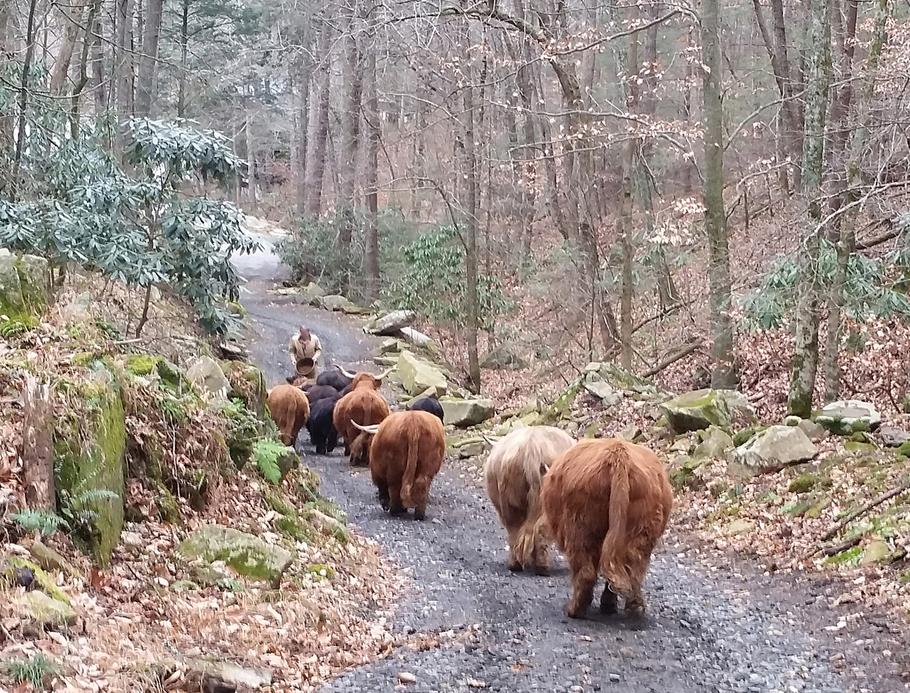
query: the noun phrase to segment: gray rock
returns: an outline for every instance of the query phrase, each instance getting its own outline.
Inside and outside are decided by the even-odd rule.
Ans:
[[[320,305],[320,300],[326,295],[326,291],[320,286],[314,282],[311,282],[301,289],[300,289],[299,294],[301,297],[301,302],[311,305]]]
[[[444,414],[444,424],[449,425],[454,425],[458,427],[468,427],[479,424],[495,416],[495,407],[493,401],[488,399],[467,399],[441,398],[439,401],[443,408]]]
[[[692,455],[697,458],[709,458],[714,459],[723,458],[728,451],[734,448],[733,438],[725,431],[715,426],[711,426],[700,434],[701,441],[696,447]]]
[[[323,296],[319,300],[321,305],[324,309],[332,311],[339,311],[344,313],[353,315],[366,313],[367,309],[358,306],[342,295],[336,294]]]
[[[417,316],[415,312],[410,310],[396,310],[371,320],[363,328],[364,332],[376,335],[392,336],[400,332],[401,328],[408,326],[413,323]]]
[[[35,317],[44,311],[49,301],[47,277],[49,264],[44,258],[31,255],[18,256],[7,254],[0,256],[0,314],[12,320],[21,320]]]
[[[527,361],[519,355],[513,345],[505,344],[501,344],[493,350],[485,355],[480,364],[482,368],[494,370],[520,370],[528,367]]]
[[[712,425],[724,429],[730,429],[733,421],[733,417],[725,396],[722,391],[710,389],[703,389],[690,392],[680,395],[663,403],[661,409],[666,417],[673,431],[680,434],[705,429]]]
[[[586,391],[599,398],[605,406],[610,407],[619,404],[622,400],[624,396],[622,391],[617,390],[607,382],[599,380],[591,381],[586,380],[583,384]]]
[[[403,387],[409,395],[416,395],[430,388],[435,388],[437,393],[445,393],[448,389],[448,383],[445,375],[438,367],[408,351],[404,351],[400,354],[398,362],[398,371]]]
[[[857,432],[876,430],[881,421],[881,415],[875,408],[873,404],[858,400],[841,400],[825,405],[815,418],[815,422],[831,432],[840,435],[850,435]]]
[[[800,419],[798,426],[813,442],[818,442],[825,439],[829,435],[826,429],[813,421],[806,419]]]
[[[220,364],[213,358],[206,356],[200,356],[193,360],[188,369],[186,375],[189,381],[193,383],[199,390],[212,396],[217,399],[226,399],[231,385]]]
[[[883,445],[887,447],[899,447],[910,440],[910,432],[891,426],[883,426],[878,429],[877,434]]]
[[[178,553],[187,559],[200,560],[206,563],[222,561],[241,576],[256,580],[265,580],[276,588],[280,583],[282,576],[293,560],[291,553],[281,547],[267,543],[255,536],[230,528],[218,525],[204,525],[196,530],[177,547]]]
[[[734,450],[728,465],[728,470],[736,476],[747,478],[755,475],[779,470],[791,465],[807,461],[813,458],[817,453],[816,447],[800,427],[775,425],[759,433],[747,442]]]

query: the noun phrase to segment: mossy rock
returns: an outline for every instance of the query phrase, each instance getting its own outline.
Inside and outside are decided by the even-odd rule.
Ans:
[[[316,563],[310,564],[306,567],[307,572],[315,577],[328,580],[334,579],[336,572],[332,566],[320,563]]]
[[[122,363],[123,370],[130,375],[135,377],[156,378],[162,387],[178,395],[188,393],[195,392],[192,386],[183,373],[177,366],[161,356],[152,354],[131,354],[126,356]]]
[[[899,446],[896,451],[898,456],[905,458],[910,457],[910,441],[907,441]]]
[[[221,366],[230,384],[229,398],[241,400],[249,410],[262,419],[268,418],[269,414],[266,404],[267,400],[267,389],[265,376],[261,370],[254,365],[241,361],[221,361]]]
[[[700,485],[701,480],[697,475],[697,471],[705,462],[707,458],[701,457],[692,457],[684,456],[671,463],[670,476],[671,485],[676,489],[681,490],[687,488],[693,488]]]
[[[849,440],[844,445],[845,450],[852,453],[866,453],[873,452],[877,450],[876,446],[872,443],[860,442],[853,440]]]
[[[58,420],[54,436],[55,466],[55,480],[61,507],[69,506],[70,512],[82,516],[84,526],[76,528],[78,537],[99,564],[108,566],[113,551],[119,540],[124,518],[126,434],[124,408],[120,391],[108,373],[107,379],[97,372],[93,381],[77,385],[70,395],[74,409]]]
[[[12,255],[0,255],[0,315],[6,316],[9,321],[16,321],[25,324],[44,313],[49,302],[49,263],[43,258],[31,255],[16,256]]]
[[[285,571],[293,561],[291,553],[280,547],[269,544],[259,538],[232,528],[216,525],[206,525],[199,528],[180,544],[177,550],[180,555],[191,560],[199,560],[210,564],[216,561],[222,561],[229,566],[239,575],[249,579],[266,581],[277,588]]]
[[[16,606],[22,616],[42,628],[59,629],[75,625],[77,619],[77,615],[73,608],[67,603],[49,596],[42,591],[34,590],[25,593],[16,600]]]
[[[74,578],[83,578],[82,573],[78,570],[63,556],[57,551],[41,542],[36,540],[29,546],[29,551],[33,559],[42,569],[50,571],[58,571]]]
[[[807,474],[802,474],[792,480],[788,486],[788,492],[800,494],[812,490],[819,482],[819,478],[816,474],[806,473]]]
[[[34,581],[37,587],[49,597],[70,606],[70,601],[68,597],[56,584],[55,580],[35,562],[16,556],[9,555],[0,558],[0,576],[9,583],[15,579],[15,572],[21,569],[31,571],[34,576]]]
[[[726,430],[730,428],[732,421],[732,416],[724,396],[718,390],[704,389],[690,392],[680,395],[663,403],[660,408],[668,420],[673,431],[678,434],[682,434],[707,428],[713,426]]]
[[[156,488],[157,494],[155,501],[160,516],[163,521],[172,524],[179,524],[181,521],[181,516],[179,503],[177,499],[163,484],[159,483]]]
[[[767,426],[759,425],[755,425],[740,430],[735,433],[733,437],[733,441],[735,448],[745,444],[756,435],[766,430]]]

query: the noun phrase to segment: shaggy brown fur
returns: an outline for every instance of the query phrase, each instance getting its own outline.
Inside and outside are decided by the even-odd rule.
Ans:
[[[639,612],[645,608],[641,589],[654,547],[665,530],[673,502],[672,492],[664,464],[647,448],[616,439],[584,440],[571,448],[554,462],[544,479],[541,494],[544,517],[556,542],[568,559],[572,575],[573,595],[565,609],[567,615],[576,618],[583,616],[591,602],[598,572],[608,581],[601,598],[601,612],[615,613],[617,593],[624,597],[626,611]]]
[[[413,507],[415,520],[424,520],[430,484],[441,467],[445,454],[445,432],[442,422],[432,414],[421,411],[403,411],[391,414],[379,425],[370,445],[370,470],[373,481],[377,488],[381,506],[393,515],[405,512],[407,508]]]
[[[545,574],[549,571],[548,544],[540,519],[541,511],[539,499],[542,480],[553,461],[574,444],[574,440],[562,430],[548,426],[534,426],[515,430],[493,445],[485,467],[486,486],[488,494],[508,535],[509,550],[508,569],[515,571],[532,567],[539,574]]]
[[[379,424],[389,415],[390,409],[384,398],[377,391],[381,385],[381,379],[365,371],[356,375],[352,383],[352,390],[338,401],[333,412],[333,424],[339,435],[343,437],[345,445],[345,454],[349,456],[350,463],[355,466],[367,466],[369,462],[369,451],[368,436],[353,425],[352,421],[364,426]]]
[[[305,425],[309,416],[309,402],[305,393],[295,386],[288,384],[280,384],[269,390],[267,398],[267,404],[272,417],[279,428],[281,441],[286,445],[294,446],[299,432]]]

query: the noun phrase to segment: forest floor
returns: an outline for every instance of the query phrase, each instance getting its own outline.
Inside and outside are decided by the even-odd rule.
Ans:
[[[561,611],[569,592],[568,569],[560,557],[550,578],[511,574],[505,567],[505,537],[480,484],[476,462],[447,464],[433,484],[427,522],[391,518],[379,509],[367,471],[350,468],[340,454],[316,456],[306,447],[305,462],[322,476],[322,491],[346,512],[354,529],[377,542],[388,559],[401,568],[409,583],[393,620],[393,630],[405,644],[374,663],[351,670],[324,686],[326,691],[386,691],[398,688],[429,693],[470,690],[681,692],[687,691],[822,692],[846,691],[893,692],[910,689],[904,627],[890,612],[839,600],[841,584],[795,574],[767,575],[755,564],[731,554],[706,549],[698,539],[679,528],[671,528],[654,558],[645,590],[650,615],[641,623],[619,617],[569,621]],[[283,380],[287,370],[286,344],[291,331],[301,322],[321,337],[328,362],[368,367],[375,346],[355,321],[296,303],[293,298],[268,292],[279,277],[278,261],[267,249],[238,263],[247,281],[242,296],[255,335],[250,345],[252,356],[273,384]]]

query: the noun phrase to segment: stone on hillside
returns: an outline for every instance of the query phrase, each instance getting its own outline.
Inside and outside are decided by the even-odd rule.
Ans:
[[[48,283],[48,263],[45,259],[31,255],[18,256],[9,254],[0,256],[0,316],[19,321],[31,319],[42,313],[47,306],[49,300]]]
[[[326,291],[315,282],[311,282],[299,290],[299,294],[301,297],[301,302],[310,305],[320,305],[320,300],[326,295]]]
[[[20,616],[40,627],[45,628],[57,629],[75,625],[78,617],[72,606],[62,601],[53,598],[38,590],[32,590],[22,595],[16,602],[20,612]]]
[[[337,294],[327,295],[320,298],[320,305],[327,310],[353,315],[366,313],[367,309],[358,306],[344,296]]]
[[[401,328],[408,326],[415,321],[417,316],[414,311],[408,310],[396,310],[380,316],[368,322],[363,328],[364,332],[376,335],[391,336],[397,334]]]
[[[58,417],[54,437],[55,461],[55,481],[58,490],[66,493],[81,510],[91,511],[91,518],[88,522],[91,528],[86,546],[102,566],[108,565],[112,553],[119,540],[124,518],[126,429],[123,402],[118,388],[102,379],[100,375],[93,381],[79,386],[77,395],[85,404],[78,417]]]
[[[0,557],[0,577],[9,582],[15,582],[17,574],[24,573],[30,576],[32,586],[40,590],[53,599],[69,605],[70,601],[68,596],[58,587],[54,577],[46,572],[40,563],[27,560],[18,556],[10,556]],[[72,577],[82,577],[77,573]]]
[[[95,300],[91,292],[86,291],[75,295],[59,309],[62,318],[67,322],[73,324],[90,321],[92,317],[91,310],[92,304]]]
[[[715,426],[711,426],[700,434],[701,441],[695,448],[693,455],[698,458],[704,458],[719,459],[724,457],[726,453],[734,447],[733,442],[733,438],[725,431]]]
[[[520,370],[528,367],[527,361],[518,354],[515,348],[508,344],[501,344],[484,356],[480,363],[481,368],[496,370]]]
[[[878,429],[877,434],[883,445],[887,447],[899,447],[910,440],[910,432],[891,426],[883,426]]]
[[[747,519],[741,518],[732,521],[722,529],[721,534],[725,536],[732,536],[749,533],[754,529],[754,522]]]
[[[881,540],[876,539],[870,542],[865,547],[862,554],[861,565],[870,565],[890,562],[891,554],[891,550],[888,544]]]
[[[398,362],[398,372],[403,386],[406,392],[411,395],[416,395],[432,387],[440,394],[447,392],[448,384],[445,375],[437,366],[420,358],[411,352],[405,351],[400,354]]]
[[[793,415],[787,415],[783,421],[783,425],[790,426],[799,426],[801,421],[804,421],[801,417]]]
[[[440,394],[435,387],[430,387],[413,397],[412,397],[405,402],[405,406],[408,408],[415,402],[423,398],[439,399]]]
[[[423,349],[432,354],[438,354],[440,350],[432,338],[411,327],[403,327],[400,331],[402,338],[408,343],[418,348]]]
[[[267,388],[264,374],[259,368],[247,362],[241,361],[224,361],[221,366],[230,386],[229,396],[242,400],[249,410],[264,418],[268,416],[266,405],[267,397]]]
[[[660,390],[651,382],[624,369],[617,364],[610,362],[591,362],[584,369],[586,383],[600,380],[612,385],[614,389],[629,392],[633,392],[647,396],[656,396],[661,394]]]
[[[667,419],[671,429],[677,433],[681,433],[705,429],[712,424],[727,431],[746,427],[755,421],[755,413],[747,399],[743,394],[733,390],[711,389],[704,389],[685,393],[664,401],[660,406],[660,410]]]
[[[230,383],[222,368],[216,360],[208,356],[199,356],[192,362],[187,370],[187,378],[201,391],[217,399],[226,399],[231,387]]]
[[[34,541],[29,548],[30,553],[36,564],[45,570],[61,572],[71,577],[77,578],[82,577],[81,573],[65,558],[59,552],[39,541]]]
[[[745,478],[764,473],[777,471],[791,465],[808,461],[817,455],[817,448],[800,428],[781,425],[774,425],[757,434],[747,442],[734,450],[728,468],[734,475]]]
[[[393,337],[386,339],[380,344],[379,351],[380,355],[398,354],[404,349],[401,341]]]
[[[216,525],[204,525],[196,530],[178,546],[178,553],[188,559],[200,560],[206,563],[223,562],[240,575],[250,579],[267,581],[274,587],[278,586],[284,573],[293,560],[291,553],[279,546],[267,543],[259,538],[232,528]]]
[[[635,443],[641,440],[643,435],[642,429],[633,424],[631,424],[618,433],[618,437],[629,442]]]
[[[798,426],[813,442],[818,442],[824,440],[829,434],[827,430],[813,421],[808,419],[802,419]]]
[[[881,421],[881,415],[871,403],[855,400],[842,400],[825,405],[815,418],[815,422],[834,434],[849,436],[855,432],[876,430]]]
[[[444,424],[459,427],[468,427],[477,425],[495,416],[495,408],[491,399],[464,399],[442,398],[440,400],[444,413]]]
[[[477,457],[481,455],[486,451],[487,447],[486,443],[483,441],[474,441],[461,446],[458,449],[458,454],[461,459],[465,459]]]
[[[585,390],[596,397],[600,399],[604,406],[609,407],[615,406],[621,402],[624,396],[622,391],[616,389],[610,384],[601,380],[590,381],[586,379],[583,383]]]
[[[399,358],[397,355],[379,355],[372,358],[373,362],[378,365],[386,367],[397,367]]]

